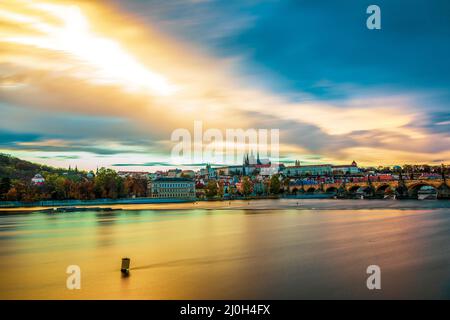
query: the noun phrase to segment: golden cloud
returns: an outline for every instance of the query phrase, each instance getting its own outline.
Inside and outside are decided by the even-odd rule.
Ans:
[[[320,102],[293,103],[248,83],[236,71],[236,60],[211,58],[200,53],[189,44],[176,41],[133,16],[103,2],[89,1],[46,1],[14,0],[0,3],[0,98],[11,105],[57,112],[87,115],[121,117],[131,120],[138,129],[163,141],[169,139],[171,131],[177,128],[191,128],[194,120],[202,120],[207,127],[220,128],[250,128],[258,123],[248,114],[257,113],[271,119],[268,123],[282,130],[286,121],[296,121],[301,125],[305,123],[316,127],[329,136],[351,135],[356,131],[373,131],[397,134],[402,133],[425,147],[431,136],[422,129],[414,129],[409,126],[419,115],[411,112],[410,101],[402,97],[349,101],[346,108]],[[291,153],[307,151],[303,146],[281,141],[281,152]],[[362,135],[353,138],[357,145],[348,147],[347,154],[350,159],[357,158],[360,144],[365,143]],[[393,149],[400,142],[397,138],[383,135],[383,148]],[[414,157],[416,150],[402,154],[383,152],[378,161],[382,161],[388,157]],[[320,149],[324,156],[332,159],[336,152],[331,147]],[[443,153],[438,156],[449,160],[448,154]]]

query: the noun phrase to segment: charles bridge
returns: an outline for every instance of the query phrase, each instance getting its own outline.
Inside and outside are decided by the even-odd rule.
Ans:
[[[443,179],[419,179],[415,180],[402,180],[380,181],[351,182],[341,183],[325,183],[315,184],[293,185],[289,185],[289,192],[294,193],[303,191],[307,193],[323,192],[328,193],[336,193],[339,191],[344,191],[348,194],[355,194],[357,190],[361,188],[364,190],[373,190],[376,195],[383,195],[390,192],[395,192],[398,194],[403,194],[412,197],[416,197],[419,189],[423,186],[430,186],[436,189],[438,193],[438,197],[449,198],[450,196],[450,182]]]

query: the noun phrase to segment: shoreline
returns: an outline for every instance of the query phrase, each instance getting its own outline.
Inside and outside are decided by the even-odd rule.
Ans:
[[[403,210],[418,210],[441,209],[450,209],[450,202],[436,200],[432,201],[373,199],[369,200],[353,199],[325,199],[311,198],[305,199],[283,198],[276,199],[250,199],[244,200],[240,199],[230,200],[178,202],[138,203],[119,203],[98,205],[68,206],[45,206],[0,208],[0,214],[17,214],[40,213],[56,214],[76,212],[99,212],[142,211],[146,210],[155,211],[177,211],[200,210],[256,210],[260,211],[267,210],[312,210],[316,211],[323,210],[388,210],[392,209]]]
[[[79,206],[83,207],[94,206],[117,205],[134,204],[162,204],[208,202],[248,201],[257,200],[270,200],[283,199],[283,197],[271,196],[257,197],[251,196],[246,198],[224,199],[186,199],[164,198],[161,199],[157,198],[131,198],[111,199],[103,198],[105,199],[83,200],[48,200],[31,202],[9,201],[0,201],[0,211],[4,209],[25,208],[34,208],[39,207],[43,208],[60,207],[70,207]],[[328,199],[332,198],[332,194],[322,194],[318,195],[307,195],[286,197],[285,199],[295,199],[299,200],[306,199]]]

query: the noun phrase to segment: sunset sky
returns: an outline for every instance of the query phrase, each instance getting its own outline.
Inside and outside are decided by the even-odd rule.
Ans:
[[[200,0],[100,1],[30,1],[11,0],[0,2],[0,151],[31,161],[62,167],[75,166],[85,169],[107,166],[120,170],[155,170],[171,165],[170,151],[175,144],[169,139],[176,128],[192,129],[195,120],[201,120],[206,128],[275,128],[280,129],[280,155],[282,161],[300,160],[306,163],[349,163],[355,159],[360,165],[420,163],[438,164],[450,161],[450,3],[446,1],[376,1],[381,8],[382,30],[367,30],[366,25],[368,1],[260,1],[252,0],[230,1]]]

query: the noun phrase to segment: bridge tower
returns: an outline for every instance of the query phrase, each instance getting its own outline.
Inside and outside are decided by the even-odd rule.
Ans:
[[[337,194],[337,195],[339,198],[343,198],[347,196],[348,193],[346,187],[346,175],[344,175],[342,182],[338,189]]]
[[[443,183],[439,189],[438,187],[438,198],[441,199],[450,199],[450,189],[447,183],[445,172],[445,167],[443,163],[441,166],[441,172]]]
[[[406,185],[402,175],[402,171],[400,171],[398,185],[396,189],[396,194],[398,198],[404,198],[408,197],[408,189]]]
[[[375,189],[373,185],[371,180],[370,175],[367,176],[368,180],[368,187],[370,191],[369,192],[371,196],[375,195]]]

